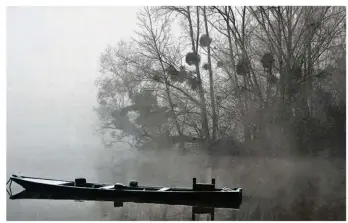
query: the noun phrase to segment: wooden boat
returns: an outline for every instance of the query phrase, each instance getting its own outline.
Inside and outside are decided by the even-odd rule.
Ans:
[[[59,180],[12,175],[10,179],[20,185],[25,189],[24,193],[15,195],[10,199],[23,199],[27,198],[44,199],[86,200],[113,201],[117,203],[129,202],[142,203],[153,203],[179,205],[188,205],[192,206],[197,205],[234,208],[238,209],[242,201],[242,188],[236,188],[230,189],[228,188],[215,189],[215,179],[212,179],[211,184],[206,184],[196,183],[196,179],[193,178],[193,188],[177,188],[163,187],[141,186],[135,181],[131,181],[129,185],[117,184],[112,185],[104,184],[89,183],[83,178],[79,178],[72,181]]]

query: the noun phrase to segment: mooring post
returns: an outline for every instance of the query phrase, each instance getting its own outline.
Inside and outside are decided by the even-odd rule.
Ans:
[[[212,178],[211,181],[212,184],[215,185],[215,178]]]
[[[192,215],[191,220],[195,220],[195,211],[193,206],[192,208],[192,212],[191,210]]]
[[[211,220],[214,221],[214,212],[215,211],[211,212],[210,216],[211,214]]]

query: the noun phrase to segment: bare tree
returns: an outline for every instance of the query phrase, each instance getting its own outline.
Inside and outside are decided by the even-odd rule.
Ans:
[[[211,143],[231,139],[243,142],[272,141],[272,126],[276,125],[281,132],[294,132],[295,125],[309,125],[307,120],[317,119],[321,109],[328,112],[332,108],[322,109],[321,104],[338,106],[337,101],[342,101],[344,88],[336,84],[343,78],[342,63],[345,57],[345,9],[340,7],[197,7],[164,6],[160,7],[145,8],[139,16],[140,28],[133,43],[121,43],[115,47],[109,47],[101,56],[102,76],[96,81],[99,88],[98,101],[100,105],[98,109],[105,134],[115,134],[109,139],[133,138],[136,143],[148,142],[162,138],[171,144],[179,142],[184,146],[184,142],[199,143],[207,148]],[[176,40],[171,34],[171,26],[176,21],[180,21],[182,32]],[[147,123],[139,120],[156,114],[163,114],[163,119]],[[145,107],[140,102],[146,94],[151,102]],[[329,95],[325,103],[318,100],[318,94]]]

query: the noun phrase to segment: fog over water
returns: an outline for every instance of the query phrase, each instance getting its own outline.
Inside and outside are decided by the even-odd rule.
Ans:
[[[95,130],[99,123],[93,108],[96,102],[96,90],[94,82],[99,73],[99,55],[108,44],[115,44],[120,40],[129,38],[135,25],[136,13],[139,8],[133,7],[91,7],[8,7],[7,12],[7,150],[7,178],[12,174],[69,179],[79,176],[84,176],[92,180],[99,181],[102,173],[99,169],[104,162],[103,157],[109,158]],[[76,219],[80,220],[93,218],[86,209],[95,206],[71,202],[7,201],[7,219],[12,220],[19,219],[23,220],[50,219],[62,220],[67,219]],[[117,148],[121,149],[125,146],[120,144]],[[60,206],[64,204],[72,207]],[[63,210],[66,216],[62,215]]]
[[[126,144],[119,143],[110,148],[105,148],[97,131],[100,122],[94,109],[97,105],[97,89],[94,83],[100,74],[100,62],[101,54],[110,45],[116,45],[121,40],[130,40],[137,26],[137,12],[143,7],[7,7],[7,178],[14,174],[70,180],[79,177],[85,177],[88,181],[103,183],[126,183],[133,179],[139,180],[139,184],[190,187],[194,176],[201,182],[208,182],[212,176],[216,178],[217,187],[242,187],[245,193],[243,203],[240,210],[216,210],[216,220],[230,220],[299,219],[345,219],[345,158],[299,157],[285,155],[281,157],[261,156],[236,156],[193,154],[184,154],[166,150],[140,152]],[[16,200],[12,201],[7,199],[7,220],[191,220],[191,208],[182,206],[174,206],[143,204],[124,204],[124,208],[114,208],[112,202],[86,202],[38,200]],[[290,141],[279,137],[274,137],[284,150],[291,147]],[[253,144],[257,150],[263,141]],[[18,192],[19,187],[13,187],[13,192]]]

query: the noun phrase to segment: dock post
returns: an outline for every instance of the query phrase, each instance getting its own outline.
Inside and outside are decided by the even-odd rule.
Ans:
[[[211,181],[212,184],[215,185],[215,178],[212,178]]]

